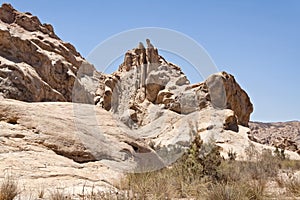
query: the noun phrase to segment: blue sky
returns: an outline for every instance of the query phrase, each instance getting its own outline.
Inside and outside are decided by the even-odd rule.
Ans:
[[[6,0],[20,11],[28,11],[38,16],[43,23],[50,23],[54,26],[56,34],[63,40],[71,42],[84,57],[97,45],[113,35],[131,29],[145,27],[159,27],[172,29],[186,34],[203,46],[210,55],[220,71],[226,71],[233,74],[239,83],[248,93],[254,105],[254,112],[250,119],[256,121],[279,121],[300,120],[300,80],[299,76],[300,72],[300,1],[296,0],[279,1],[275,0],[253,0],[245,1],[241,0],[179,1],[164,0],[140,1],[100,1],[92,0],[88,1],[70,0],[61,1],[57,0],[32,0],[28,1],[14,0]],[[185,62],[174,58],[171,62],[184,65]],[[189,66],[183,69],[188,74]]]

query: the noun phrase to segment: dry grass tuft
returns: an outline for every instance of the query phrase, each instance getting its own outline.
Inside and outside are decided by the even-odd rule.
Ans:
[[[207,200],[239,200],[246,199],[244,189],[240,185],[221,183],[216,183],[218,184],[213,184],[209,187],[205,196]]]
[[[5,177],[1,184],[0,189],[0,200],[12,200],[16,198],[16,197],[19,193],[18,187],[16,182],[13,180],[11,176],[6,176],[8,177]]]
[[[70,195],[67,195],[63,193],[65,192],[58,190],[53,191],[55,192],[50,192],[50,196],[49,199],[52,200],[71,200],[71,199]]]
[[[292,193],[294,196],[299,197],[300,197],[300,179],[298,178],[293,178],[289,180],[288,179],[285,183],[285,186],[288,192]]]

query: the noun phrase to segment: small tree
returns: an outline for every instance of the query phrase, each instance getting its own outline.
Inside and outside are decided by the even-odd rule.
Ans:
[[[201,148],[199,158],[200,156],[200,162],[203,167],[203,173],[204,175],[212,177],[213,179],[217,179],[219,178],[218,169],[223,159],[220,154],[219,148],[215,143],[213,139],[212,139],[207,143],[203,144]]]
[[[183,171],[188,172],[187,177],[188,181],[192,181],[196,178],[207,176],[211,177],[214,179],[218,177],[218,168],[221,164],[223,158],[221,157],[218,146],[216,146],[213,140],[211,140],[207,143],[203,143],[199,135],[196,135],[194,140],[192,143],[190,148],[187,152],[183,157],[183,162],[185,163],[183,169]]]
[[[194,140],[191,145],[186,154],[183,155],[182,162],[184,163],[182,168],[183,172],[183,173],[187,173],[185,177],[185,178],[187,182],[191,182],[196,179],[198,179],[203,176],[203,167],[200,160],[199,155],[200,150],[203,144],[203,141],[201,140],[199,135],[196,135]]]

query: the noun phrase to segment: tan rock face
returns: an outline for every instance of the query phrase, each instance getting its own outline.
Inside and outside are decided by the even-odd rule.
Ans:
[[[238,120],[238,124],[245,126],[248,126],[249,118],[250,120],[250,115],[253,111],[253,106],[248,95],[239,85],[235,80],[233,76],[225,72],[223,72],[216,74],[212,75],[205,81],[208,86],[213,105],[218,108],[227,108],[233,110]]]
[[[33,102],[40,101],[72,101],[72,91],[78,69],[84,60],[71,44],[61,41],[55,34],[51,25],[47,24],[41,24],[38,18],[28,13],[21,13],[17,11],[8,4],[3,4],[0,10],[0,92],[6,97],[20,100]]]
[[[49,195],[62,187],[65,192],[71,195],[76,199],[82,191],[89,192],[93,189],[99,191],[114,189],[112,184],[119,179],[122,174],[114,170],[112,170],[106,165],[98,161],[86,163],[77,163],[73,159],[87,160],[92,158],[89,152],[76,137],[73,133],[74,125],[70,126],[72,122],[66,113],[60,120],[58,116],[62,116],[61,111],[69,111],[72,106],[65,103],[55,104],[41,103],[33,105],[29,105],[23,102],[11,101],[1,101],[1,108],[5,108],[9,111],[13,111],[7,122],[2,117],[0,123],[0,178],[2,181],[5,175],[9,175],[18,182],[21,199],[38,199],[38,190],[44,190],[45,194],[44,198],[49,200]],[[53,116],[56,115],[55,119],[45,115],[45,108],[54,110]],[[0,110],[2,114],[8,115],[8,113],[3,113],[3,109]],[[58,115],[54,114],[60,110]],[[13,116],[18,118],[11,118]]]
[[[125,160],[126,155],[133,155],[137,149],[147,149],[146,146],[132,138],[126,133],[127,127],[121,124],[112,117],[110,113],[98,107],[92,105],[64,103],[36,103],[32,104],[11,100],[2,100],[0,103],[0,120],[9,124],[14,124],[22,127],[32,134],[20,136],[19,137],[26,141],[46,148],[52,150],[56,153],[80,163],[106,159],[114,161],[120,161]],[[126,149],[129,152],[122,152]],[[1,134],[6,134],[1,131]]]

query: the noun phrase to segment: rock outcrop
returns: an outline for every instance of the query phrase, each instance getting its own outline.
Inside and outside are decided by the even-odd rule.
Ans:
[[[248,126],[250,115],[253,111],[253,107],[249,97],[245,91],[237,84],[233,76],[223,72],[210,76],[205,82],[192,85],[179,67],[166,61],[163,57],[158,54],[158,50],[151,44],[149,39],[147,39],[147,48],[140,42],[137,48],[127,51],[124,58],[124,62],[119,66],[119,70],[104,80],[100,88],[105,88],[103,93],[98,95],[99,103],[104,108],[118,114],[127,125],[137,127],[146,125],[145,115],[149,104],[161,105],[165,108],[181,114],[188,114],[202,109],[208,106],[212,106],[219,109],[230,109],[234,111],[234,115],[227,119],[227,128],[237,131],[238,125]]]
[[[111,114],[103,109],[97,108],[92,105],[82,104],[61,103],[57,102],[51,103],[28,103],[11,100],[0,100],[0,120],[5,123],[19,126],[31,133],[25,135],[19,134],[16,138],[20,138],[29,143],[44,147],[51,150],[60,155],[73,160],[79,163],[84,163],[99,160],[111,160],[117,162],[124,160],[128,157],[133,157],[135,153],[145,152],[152,153],[151,149],[145,144],[137,138],[132,137],[127,134],[128,128],[115,120]],[[15,137],[1,131],[2,137]],[[35,109],[38,107],[38,111]]]
[[[51,25],[41,23],[38,18],[28,13],[17,12],[10,4],[3,4],[0,10],[0,93],[5,97],[30,102],[53,101],[70,101],[91,104],[95,103],[122,116],[123,121],[134,122],[130,126],[140,126],[145,124],[143,119],[148,106],[143,105],[145,101],[158,105],[162,105],[167,109],[183,114],[188,114],[201,109],[209,105],[219,106],[217,101],[222,101],[225,94],[224,108],[233,109],[237,118],[237,123],[246,126],[253,108],[248,96],[235,81],[233,77],[224,72],[213,76],[203,83],[190,86],[187,78],[178,66],[168,62],[161,56],[148,38],[146,48],[141,42],[136,49],[128,51],[125,55],[124,62],[120,65],[119,70],[111,75],[106,75],[96,72],[94,67],[83,59],[73,46],[60,40],[55,34]],[[223,81],[217,84],[219,88],[215,88],[217,81]],[[220,87],[226,93],[220,93]],[[214,94],[221,94],[224,96],[218,96]]]
[[[71,103],[28,103],[12,100],[5,100],[1,99],[0,102],[0,171],[0,179],[3,180],[3,177],[9,175],[12,179],[17,181],[20,188],[21,199],[38,199],[38,191],[45,191],[44,199],[50,199],[49,195],[60,188],[66,193],[72,195],[76,200],[83,192],[90,193],[94,188],[94,191],[115,190],[113,184],[119,180],[122,174],[116,170],[112,170],[109,166],[95,159],[97,155],[93,153],[83,145],[80,135],[86,133],[77,130],[74,121],[73,111]],[[109,148],[101,154],[103,158],[109,158],[109,154],[118,153],[113,158],[121,157],[123,152],[112,150],[115,152],[109,152],[110,144],[112,149],[115,147],[120,148],[124,147],[128,150],[128,154],[133,151],[132,147],[118,139],[117,143],[113,142],[102,145]],[[100,116],[108,120],[110,124],[106,123],[102,128],[113,129],[115,124],[108,113],[102,112]],[[117,132],[122,137],[121,130]],[[118,165],[117,160],[114,165]]]
[[[212,75],[205,81],[208,86],[213,105],[218,108],[225,108],[233,110],[236,116],[237,116],[238,124],[245,126],[247,126],[250,119],[250,115],[253,111],[253,106],[248,95],[239,85],[235,80],[233,76],[225,72],[223,72],[216,74]]]
[[[27,13],[22,13],[17,11],[9,4],[3,4],[0,8],[0,93],[5,97],[30,102],[53,101],[72,101],[72,92],[74,83],[77,79],[77,73],[81,65],[86,62],[71,44],[61,41],[55,34],[53,28],[50,24],[42,24],[37,17]]]
[[[124,61],[116,72],[108,75],[99,72],[79,54],[73,46],[60,40],[55,34],[51,25],[43,24],[29,13],[18,12],[8,4],[3,4],[0,11],[0,171],[7,171],[17,177],[30,191],[42,182],[45,190],[55,189],[58,181],[70,192],[78,194],[84,189],[96,190],[113,189],[112,183],[118,180],[126,172],[139,172],[159,169],[175,162],[189,147],[195,136],[199,134],[204,143],[214,140],[221,149],[222,156],[227,157],[229,152],[237,152],[237,159],[246,159],[245,149],[252,143],[258,151],[276,148],[250,141],[251,135],[248,123],[253,107],[249,97],[230,74],[223,72],[212,75],[202,83],[191,84],[179,67],[165,60],[148,38],[145,47],[143,43],[139,43],[138,47],[126,52]],[[293,159],[300,159],[296,152],[285,151]],[[284,142],[291,146],[288,140]]]

